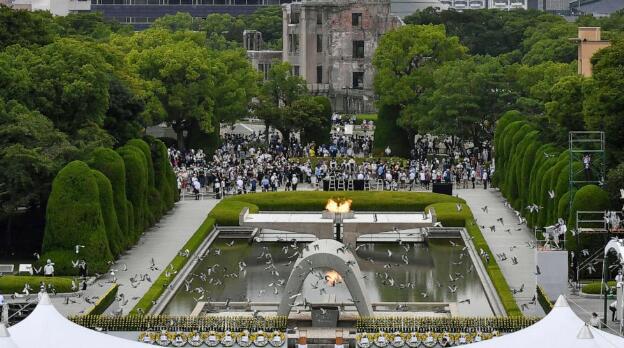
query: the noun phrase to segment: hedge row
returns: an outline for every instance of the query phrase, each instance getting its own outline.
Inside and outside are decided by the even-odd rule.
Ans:
[[[34,293],[38,292],[41,283],[44,283],[49,290],[50,287],[54,288],[57,293],[66,293],[75,292],[72,289],[72,279],[64,277],[54,277],[32,276],[6,275],[0,277],[0,294],[8,294],[21,293],[27,283]]]
[[[42,248],[43,253],[42,261],[49,259],[55,262],[55,273],[64,275],[75,274],[77,270],[72,267],[72,260],[85,259],[91,272],[101,273],[107,271],[107,262],[115,259],[125,250],[134,245],[145,229],[153,225],[172,206],[177,197],[177,187],[173,171],[168,160],[166,148],[162,142],[153,138],[146,138],[149,143],[140,139],[133,139],[116,151],[108,148],[98,148],[93,151],[86,162],[74,161],[66,165],[54,179],[46,213],[46,224]],[[75,245],[84,245],[82,251],[76,256]]]
[[[436,214],[437,220],[447,227],[465,227],[468,233],[473,239],[473,243],[476,249],[486,251],[490,256],[494,255],[482,234],[480,229],[475,221],[470,209],[466,204],[462,203],[463,207],[461,211],[457,211],[456,203],[437,203],[427,206],[426,210],[434,209]],[[492,257],[489,263],[485,264],[486,270],[496,290],[508,316],[523,316],[513,296],[510,288],[496,261]]]
[[[550,313],[554,305],[554,304],[550,299],[544,290],[540,285],[537,285],[536,289],[536,293],[537,299],[540,305],[546,314]]]
[[[329,192],[325,191],[303,192],[275,192],[232,196],[221,201],[210,213],[218,225],[238,225],[238,218],[241,211],[244,207],[250,208],[251,212],[264,211],[316,211],[323,210],[329,198],[351,199],[353,211],[422,211],[431,204],[447,202],[452,203],[464,203],[462,199],[442,194],[415,192],[370,192],[366,191],[344,192]]]
[[[526,218],[530,227],[542,227],[555,224],[559,218],[565,219],[568,228],[567,249],[576,250],[576,241],[570,233],[576,226],[576,210],[605,210],[608,204],[608,194],[595,185],[587,185],[573,193],[569,193],[570,164],[577,180],[584,180],[583,164],[579,162],[570,163],[570,152],[549,143],[543,143],[541,131],[531,124],[517,111],[509,111],[498,120],[494,139],[496,167],[493,180],[509,203]],[[586,236],[581,237],[581,248],[595,248],[596,237]],[[535,204],[540,207],[538,212],[531,212],[527,207]],[[574,198],[571,212],[569,199],[572,194]],[[551,198],[549,192],[555,195]]]
[[[100,315],[104,313],[111,305],[115,301],[118,292],[119,286],[118,284],[114,284],[102,297],[97,300],[97,302],[83,315]]]

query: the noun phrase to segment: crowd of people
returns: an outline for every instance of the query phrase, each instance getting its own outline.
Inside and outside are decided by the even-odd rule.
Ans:
[[[374,158],[369,157],[373,139],[364,136],[352,137],[333,132],[329,144],[317,145],[312,143],[301,146],[297,138],[291,137],[286,143],[275,133],[269,135],[269,142],[261,135],[226,134],[221,145],[210,157],[201,150],[182,151],[174,148],[169,148],[169,155],[178,179],[178,186],[182,193],[201,199],[201,194],[210,193],[220,197],[224,195],[263,191],[296,190],[303,184],[309,189],[323,189],[323,180],[359,180],[372,182],[368,186],[373,189],[381,188],[385,190],[430,190],[432,183],[452,183],[457,188],[487,187],[492,173],[488,165],[491,160],[490,148],[484,143],[479,149],[471,144],[451,139],[428,136],[417,137],[410,159]],[[387,154],[392,153],[388,147]]]

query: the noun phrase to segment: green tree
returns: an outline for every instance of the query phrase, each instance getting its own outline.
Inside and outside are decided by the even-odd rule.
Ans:
[[[80,257],[87,261],[92,272],[105,272],[107,268],[107,262],[113,260],[109,245],[100,203],[98,184],[90,168],[82,161],[73,161],[66,165],[58,174],[54,180],[50,197],[47,204],[46,223],[42,249],[43,253],[42,260],[51,259],[55,264],[56,274],[75,274],[76,270],[72,270],[71,261],[76,258],[75,245],[84,245]]]
[[[0,5],[0,50],[8,46],[16,44],[24,46],[37,45],[45,45],[51,43],[57,35],[57,27],[52,16],[49,12],[37,11],[26,11],[14,10],[4,5]]]
[[[607,148],[611,158],[611,162],[621,162],[624,158],[624,132],[620,131],[624,128],[624,96],[621,92],[624,88],[624,52],[624,42],[616,42],[611,46],[598,51],[592,59],[593,67],[593,82],[586,94],[585,105],[585,122],[588,130],[599,130],[605,132]]]
[[[76,149],[70,145],[66,135],[54,128],[50,120],[36,111],[32,111],[15,101],[6,103],[0,98],[0,167],[0,217],[8,217],[6,231],[11,234],[11,218],[16,212],[18,208],[25,208],[45,206],[50,192],[53,178],[68,160],[74,156]]]
[[[412,128],[417,129],[421,132],[429,132],[433,134],[443,134],[456,136],[464,140],[469,140],[476,144],[492,139],[496,117],[512,104],[513,97],[509,92],[509,83],[505,81],[500,63],[495,58],[478,56],[465,59],[445,62],[433,72],[433,86],[426,88],[417,104],[408,105],[405,110],[404,115],[410,115],[410,121],[417,123]]]
[[[401,113],[399,124],[411,133],[410,138],[416,131],[414,119],[415,115],[413,111],[418,105],[420,96],[433,84],[432,73],[436,67],[446,61],[454,60],[463,56],[466,51],[465,47],[461,46],[457,37],[447,37],[443,26],[427,25],[406,25],[384,35],[380,41],[379,46],[373,58],[373,63],[377,71],[374,80],[375,91],[379,96],[379,106],[398,106]]]
[[[557,81],[550,91],[550,101],[545,103],[546,116],[552,124],[556,124],[555,131],[558,132],[557,140],[563,144],[567,140],[569,131],[581,131],[585,130],[583,115],[584,87],[584,78],[581,76],[566,76]]]
[[[148,200],[148,177],[147,164],[143,153],[139,148],[129,145],[125,145],[116,150],[124,161],[126,181],[126,191],[128,200],[130,201],[133,212],[131,215],[134,223],[134,228],[128,230],[134,232],[129,234],[131,243],[137,242],[138,238],[145,228],[149,225],[149,221],[146,215],[147,204]]]
[[[184,134],[194,122],[205,132],[212,130],[215,104],[214,94],[216,69],[218,69],[218,59],[206,48],[201,46],[189,40],[167,43],[155,47],[129,53],[127,57],[140,76],[151,83],[150,87],[166,114],[166,120],[172,127],[177,134],[178,148],[185,149]]]
[[[289,132],[289,116],[285,114],[285,109],[290,108],[294,102],[307,94],[307,89],[305,80],[299,76],[296,76],[291,73],[291,65],[287,62],[273,62],[267,79],[260,88],[260,94],[257,101],[253,106],[256,116],[264,120],[267,132],[271,125],[285,132]]]
[[[95,179],[98,187],[100,206],[105,227],[109,248],[114,258],[118,257],[125,248],[125,238],[120,229],[114,205],[113,193],[111,184],[106,176],[97,170],[92,170],[91,172]]]
[[[172,31],[196,31],[200,30],[202,24],[202,20],[197,18],[192,17],[189,13],[183,12],[185,13],[179,12],[174,15],[166,15],[156,19],[152,25],[153,28],[162,29],[166,29]]]

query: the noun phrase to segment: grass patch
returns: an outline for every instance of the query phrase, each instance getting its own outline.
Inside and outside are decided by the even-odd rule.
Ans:
[[[466,204],[462,204],[462,211],[457,211],[456,203],[435,203],[427,207],[427,209],[432,208],[436,211],[437,220],[447,227],[465,227],[469,235],[473,237],[473,243],[478,251],[482,249],[490,255],[490,262],[486,265],[486,270],[499,296],[508,316],[523,316],[522,312],[519,308],[512,294],[511,290],[494,257],[494,255],[490,249],[473,217],[472,213]]]
[[[26,276],[6,275],[0,277],[0,293],[6,294],[21,293],[27,283],[35,294],[40,289],[40,285],[43,281],[47,288],[52,287],[59,293],[65,293],[74,292],[72,289],[72,278],[68,277],[54,277],[32,276]]]
[[[376,114],[356,114],[356,120],[357,120],[356,124],[361,124],[364,120],[369,121],[373,121],[376,123],[378,119],[378,115]]]
[[[431,204],[436,203],[449,202],[453,206],[458,202],[465,202],[461,199],[449,195],[421,192],[399,192],[385,191],[381,192],[361,191],[330,192],[324,191],[304,192],[270,192],[232,196],[223,200],[214,208],[210,214],[215,220],[218,225],[237,226],[239,214],[244,207],[249,207],[251,212],[264,211],[319,211],[324,209],[328,199],[333,198],[353,199],[352,209],[356,211],[422,211]]]
[[[592,282],[582,286],[582,292],[586,294],[601,294],[601,292],[602,282]],[[615,287],[615,281],[609,281],[607,285],[611,288]]]
[[[84,315],[99,315],[103,314],[106,309],[115,301],[119,286],[118,284],[114,284],[94,305],[94,306],[89,309]]]
[[[157,279],[155,280],[150,288],[131,311],[130,314],[139,314],[138,310],[141,309],[145,314],[153,307],[153,301],[158,300],[173,278],[164,276],[166,272],[163,271]],[[215,224],[215,219],[210,216],[208,216],[194,234],[181,249],[182,250],[188,249],[191,255],[195,252],[212,230]],[[178,255],[169,263],[171,264],[175,270],[180,270],[191,258]]]

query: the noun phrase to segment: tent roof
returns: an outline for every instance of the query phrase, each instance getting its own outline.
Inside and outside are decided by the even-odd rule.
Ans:
[[[18,348],[12,340],[8,331],[4,324],[0,323],[0,347],[5,348]]]
[[[78,325],[68,320],[55,309],[46,293],[41,293],[39,303],[33,312],[24,320],[8,329],[14,343],[20,348],[82,348],[86,347],[93,348],[145,348],[145,344],[116,337],[94,331]]]
[[[536,324],[519,331],[489,340],[469,345],[472,348],[485,348],[546,347],[589,348],[605,348],[624,347],[624,338],[610,334],[590,326],[584,322],[572,311],[564,297],[560,296],[550,313]]]

